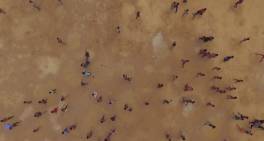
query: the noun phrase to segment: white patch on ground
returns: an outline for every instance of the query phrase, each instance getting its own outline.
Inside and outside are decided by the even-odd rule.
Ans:
[[[23,121],[28,117],[31,115],[34,115],[32,113],[33,111],[33,107],[30,105],[28,105],[25,109],[23,113],[19,116],[19,119]]]
[[[183,108],[183,114],[186,118],[189,114],[189,113],[193,110],[194,106],[193,104],[189,103]]]
[[[152,45],[154,50],[154,54],[155,53],[157,57],[159,57],[163,58],[169,55],[170,48],[168,46],[165,42],[161,33],[160,31],[152,40]]]
[[[59,67],[59,63],[60,64],[58,59],[49,57],[43,57],[39,59],[38,59],[37,63],[39,67],[39,68],[42,72],[41,78],[42,78],[46,75],[51,73],[52,74],[56,74],[58,72],[59,68],[58,65]]]

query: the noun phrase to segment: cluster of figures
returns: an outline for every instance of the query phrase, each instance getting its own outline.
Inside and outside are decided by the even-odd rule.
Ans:
[[[198,55],[202,55],[202,57],[208,56],[210,59],[215,58],[219,55],[217,53],[213,53],[207,52],[207,49],[201,49]],[[221,90],[217,86],[212,86],[211,89],[221,94],[227,91],[237,90],[233,85]],[[251,127],[259,128],[264,131],[264,127],[260,124],[264,123],[264,120],[259,120],[255,119],[254,121],[248,123],[252,123]],[[237,115],[233,113],[233,118],[236,120],[241,120],[248,119],[248,117],[239,113]],[[87,60],[90,56],[89,51],[88,53],[86,49],[85,55],[86,59],[85,62],[80,65],[85,68],[91,63]],[[75,130],[78,124],[73,124],[75,125],[69,126],[69,131],[67,126],[62,132],[62,134],[68,134],[70,130]],[[209,42],[214,40],[214,37],[210,36],[210,37],[203,36],[198,39],[204,42]],[[191,104],[195,104],[195,101],[182,96],[182,103]],[[10,130],[19,125],[20,121],[16,122],[12,124],[8,124],[4,127],[9,130]],[[198,15],[203,15],[207,9],[203,8],[194,13],[193,14],[193,19]],[[171,10],[176,9],[174,13],[177,13],[179,6],[179,2],[173,2],[171,5]],[[109,141],[111,136],[115,134],[115,129],[113,128],[103,141]],[[237,124],[238,130],[244,133],[252,135],[251,130],[245,130],[244,128],[240,128]],[[97,100],[97,92],[93,92],[92,95],[98,102],[102,102],[103,100],[101,95]],[[186,91],[193,91],[194,89],[186,83],[183,90]],[[43,112],[39,111],[33,115],[38,118],[48,111]],[[123,78],[130,83],[133,77],[128,77],[127,75],[123,74]],[[217,127],[208,120],[205,124],[215,129]],[[48,99],[43,99],[37,103],[47,105]],[[63,105],[61,109],[62,112],[66,112],[69,105]],[[228,56],[224,58],[224,63],[235,57],[233,56]],[[132,111],[133,109],[126,104],[125,103],[124,110]],[[30,0],[29,1],[33,6],[33,7],[40,10],[39,6]],[[5,122],[10,120],[15,116],[13,116],[2,119],[1,122]],[[182,68],[184,68],[184,65],[191,61],[182,59]],[[227,95],[225,99],[237,99],[236,96]],[[90,76],[92,73],[85,71],[81,73],[85,76]],[[185,140],[185,136],[180,131],[179,139]],[[56,89],[51,89],[48,93],[52,95],[56,93]],[[91,138],[93,133],[92,129],[87,135],[87,139]],[[66,45],[66,43],[59,38],[57,38],[58,43]],[[61,101],[66,100],[70,95],[65,96],[61,95]],[[237,7],[237,5],[242,3],[245,0],[240,0],[236,2],[234,7]],[[189,9],[185,9],[183,13],[182,17],[188,14]],[[173,100],[166,100],[166,99],[162,101],[165,104],[169,104]],[[58,106],[52,110],[51,113],[58,113]],[[207,106],[215,107],[216,106],[209,101],[206,105]],[[105,122],[105,114],[100,120],[100,124]],[[166,132],[166,139],[171,140],[171,135]],[[238,43],[240,44],[245,41],[250,40],[250,36],[249,38],[245,38]],[[205,73],[198,72],[197,77],[201,76],[205,76]],[[115,116],[110,117],[111,121],[115,121],[117,115],[113,115]],[[39,126],[32,131],[37,133],[41,127]],[[162,82],[157,85],[158,88],[162,88],[164,86]],[[136,19],[140,18],[140,13],[139,10],[136,14]],[[217,79],[221,80],[223,78],[219,76],[214,76],[213,79]],[[238,79],[234,79],[236,83],[243,82],[243,80]],[[113,104],[116,102],[113,100],[109,100],[108,104]],[[24,101],[24,104],[32,104],[32,101]],[[81,81],[82,87],[89,84]],[[176,46],[175,40],[172,44],[171,49]],[[219,67],[215,67],[211,70],[215,70],[219,71],[220,69]],[[6,14],[6,12],[0,8],[0,13]],[[264,55],[256,53],[258,55],[262,56],[260,62],[262,62]],[[119,25],[117,28],[117,32],[121,34]],[[179,77],[177,76],[173,76],[173,81]],[[57,0],[61,4],[63,4],[61,0]],[[149,105],[149,102],[145,102],[145,105]],[[188,0],[183,0],[184,4]]]

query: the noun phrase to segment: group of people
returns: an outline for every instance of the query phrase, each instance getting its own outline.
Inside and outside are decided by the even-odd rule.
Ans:
[[[210,59],[215,58],[219,55],[216,53],[211,53],[206,50],[208,49],[201,49],[198,55],[202,55],[202,57],[208,56]],[[219,87],[213,86],[210,88],[221,94],[228,91],[237,90],[233,85],[221,90],[220,91]],[[264,120],[255,119],[255,120],[251,122],[251,127],[259,128],[264,131],[264,127],[260,124],[264,123]],[[233,113],[233,118],[236,120],[241,120],[248,119],[248,117],[239,113],[237,115]],[[69,131],[67,126],[62,132],[62,134],[68,134],[70,130],[75,130],[78,124],[73,124],[75,125],[69,126]],[[91,63],[87,60],[90,56],[89,52],[86,51],[85,53],[86,61],[80,65],[85,68]],[[209,42],[214,40],[214,37],[210,36],[210,37],[203,36],[198,38],[204,42]],[[195,101],[182,96],[182,103],[191,104],[195,104]],[[179,6],[179,2],[173,2],[171,5],[171,10],[175,9],[175,13],[177,13]],[[203,15],[207,8],[203,8],[193,14],[193,19],[198,15]],[[115,134],[115,129],[113,128],[104,140],[105,141],[109,141],[111,136]],[[239,130],[244,133],[252,135],[251,130],[246,130],[242,128],[237,125],[238,129]],[[22,121],[19,121],[7,126],[9,130],[10,130],[17,126]],[[186,83],[183,90],[186,91],[193,91],[194,89]],[[99,102],[102,102],[102,95],[97,100],[97,92],[95,92],[91,95]],[[48,111],[43,112],[39,111],[33,115],[38,118]],[[123,78],[130,83],[133,77],[128,77],[127,75],[123,74]],[[215,129],[217,127],[208,120],[205,124]],[[237,96],[227,95],[225,99],[237,99]],[[126,104],[125,103],[124,110],[132,111],[133,109]],[[33,7],[40,10],[39,6],[30,0],[29,1],[33,6]],[[10,120],[15,116],[13,116],[2,119],[1,122],[5,122]],[[81,73],[85,76],[91,76],[91,72],[84,71]],[[63,105],[61,111],[66,113],[68,105]],[[37,103],[41,104],[47,104],[47,99],[43,99]],[[87,135],[87,139],[92,138],[93,131],[91,130]],[[228,56],[224,58],[224,62],[228,61],[235,56]],[[185,136],[180,131],[179,139],[185,140]],[[51,89],[48,93],[52,95],[56,93],[56,89]],[[242,4],[244,0],[240,0],[236,2],[234,7],[237,7],[238,4]],[[182,69],[184,66],[189,60],[182,59]],[[51,111],[51,113],[58,113],[58,106]],[[239,44],[243,43],[242,42],[250,40],[250,37],[242,39]],[[65,96],[61,95],[61,101],[65,101],[68,96],[69,95]],[[189,10],[190,9],[186,9],[183,13],[182,17],[188,14]],[[206,105],[207,106],[215,107],[216,106],[209,101]],[[205,76],[205,73],[197,72],[197,77],[201,76]],[[33,130],[33,132],[37,132],[41,129],[41,125]],[[171,135],[166,132],[166,139],[171,140]],[[101,123],[105,123],[105,116],[104,114],[100,121]],[[67,44],[60,39],[61,38],[57,38],[58,43]],[[157,85],[158,88],[162,88],[164,86],[162,82]],[[213,79],[217,79],[221,80],[223,78],[219,76],[214,76]],[[165,104],[169,104],[171,101],[165,99],[163,102]],[[136,14],[136,19],[140,17],[140,13],[139,10]],[[175,40],[172,44],[171,50],[176,46]],[[243,80],[235,79],[235,83],[243,82]],[[32,104],[32,101],[24,101],[24,104]],[[110,118],[114,122],[116,118],[116,114]],[[218,71],[222,68],[215,67],[211,70],[216,70]],[[82,87],[89,84],[81,81]],[[114,104],[115,100],[109,100],[109,104]],[[5,10],[0,9],[0,13],[6,14]],[[262,56],[260,62],[262,62],[264,55],[256,53],[258,55]],[[120,33],[120,26],[117,27],[117,32]],[[173,76],[174,81],[179,76]],[[63,4],[61,0],[57,0],[61,4]],[[149,102],[145,102],[145,105],[149,105]],[[188,0],[183,0],[184,4]]]

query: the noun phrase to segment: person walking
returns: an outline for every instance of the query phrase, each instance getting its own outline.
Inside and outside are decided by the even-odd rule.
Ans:
[[[199,13],[199,9],[196,13],[191,13],[193,14],[193,18],[192,21]]]
[[[62,134],[66,134],[69,133],[68,128],[67,126],[62,133]]]
[[[226,99],[237,99],[237,97],[234,97],[230,95],[228,95],[227,94]]]
[[[213,79],[220,79],[221,81],[222,77],[218,76],[214,76]]]
[[[84,86],[89,84],[87,83],[83,83],[85,82],[81,81],[81,85]]]
[[[182,102],[185,103],[185,101],[187,105],[189,103],[193,104],[196,102],[190,99],[188,99],[184,97],[182,97],[183,102],[182,100]]]
[[[62,3],[63,5],[62,0],[58,0],[58,1],[62,6]]]
[[[128,104],[125,104],[124,106],[124,110],[127,110],[128,108]]]
[[[218,54],[212,53],[209,55],[209,59],[214,58],[215,58],[219,55]]]
[[[202,15],[203,15],[203,13],[208,9],[204,8],[200,10],[199,9],[199,14]]]
[[[100,96],[97,101],[98,102],[102,102],[102,96]]]
[[[182,60],[182,68],[184,68],[184,65],[188,62],[190,61],[188,60],[183,60],[182,58],[181,62]]]
[[[163,100],[164,105],[165,104],[169,104],[170,102],[169,101],[165,99],[166,100]]]
[[[244,129],[240,127],[237,125],[239,131],[243,133]]]
[[[169,139],[167,140],[171,141],[171,137],[166,131],[166,139]]]
[[[104,141],[110,141],[111,135],[113,134],[110,133],[105,139]]]
[[[250,38],[250,37],[246,38],[243,38],[245,39],[241,40],[239,44],[241,44],[241,43],[246,41],[251,39]]]
[[[187,8],[183,13],[182,17],[185,15],[187,15],[189,11]]]
[[[217,127],[212,124],[210,124],[212,123],[208,121],[204,124],[207,125],[213,128],[214,130],[215,127]]]
[[[181,131],[180,130],[180,135],[179,139],[185,140],[185,135],[184,137]]]
[[[116,29],[119,34],[120,32],[120,27],[118,25]]]
[[[179,3],[176,3],[175,8],[176,8],[175,12],[176,14],[178,9]]]
[[[233,113],[233,119],[238,120],[243,120],[245,119],[240,117],[242,116],[239,116]]]
[[[0,13],[6,14],[6,12],[2,9],[0,7]]]
[[[176,42],[175,41],[172,43],[171,50],[176,46]]]
[[[211,86],[212,90],[219,90],[219,87],[212,86],[212,88]]]
[[[105,116],[104,114],[100,121],[102,123],[106,122],[105,121]]]
[[[58,106],[52,110],[51,113],[57,113],[58,111]]]
[[[86,47],[85,54],[86,59],[87,61],[90,56],[89,52],[87,52],[87,48]]]
[[[38,132],[39,131],[41,126],[33,130],[33,132]]]
[[[233,58],[235,57],[233,56],[228,56],[224,58],[224,62],[228,61]]]
[[[215,67],[211,70],[215,70],[215,68],[218,72],[221,68],[217,67]]]
[[[192,91],[194,89],[192,87],[187,84],[186,84],[184,88],[184,91]]]
[[[175,8],[176,2],[173,2],[171,5],[171,10],[173,10]]]
[[[163,86],[162,82],[161,84],[160,82],[157,86],[158,88],[162,88]]]
[[[43,99],[37,103],[41,104],[42,103],[46,105],[47,101],[47,99]]]
[[[205,55],[207,53],[207,49],[201,49],[198,55],[202,55],[201,54]]]
[[[233,84],[231,88],[230,86],[225,89],[232,91],[230,90],[236,90],[235,86],[234,88],[233,86]]]
[[[113,135],[115,134],[115,129],[111,129],[110,134]]]
[[[209,40],[209,42],[213,40],[215,38],[211,36],[209,37],[201,36],[203,37],[199,37],[199,39],[205,42],[208,42]]]
[[[60,38],[57,38],[58,43],[65,44],[67,43],[63,42]]]
[[[115,121],[116,115],[115,115],[109,119],[113,120],[111,121]]]
[[[81,73],[85,76],[90,76],[91,74],[92,73],[88,72],[85,71]]]
[[[24,101],[24,104],[31,104],[33,102],[31,101]]]
[[[5,122],[13,118],[15,116],[10,116],[12,117],[8,117],[1,120],[0,122]]]
[[[245,130],[244,128],[244,133],[251,135],[253,135],[251,132],[251,130]]]
[[[32,4],[34,8],[37,8],[40,12],[40,7],[34,3],[30,0],[29,0],[29,4],[30,2]]]
[[[173,80],[173,81],[177,78],[179,77],[175,75],[172,76]]]
[[[47,112],[47,111],[42,112],[38,111],[40,112],[36,112],[34,116],[35,117],[39,118],[41,116],[43,116],[41,115]]]
[[[11,130],[12,129],[17,126],[18,126],[18,124],[23,120],[20,120],[20,121],[13,123],[9,129]]]
[[[261,60],[258,62],[262,62],[263,58],[264,60],[264,55],[262,54],[254,53],[257,55],[258,55],[262,56]]]
[[[55,94],[56,93],[56,89],[51,89],[50,91],[49,89],[49,94]]]
[[[128,111],[130,112],[134,109],[131,108],[129,108]]]
[[[224,90],[217,90],[217,92],[221,93],[219,94],[226,93],[226,91]]]
[[[97,96],[97,92],[93,92],[92,95],[93,96],[94,96],[95,100]]]
[[[132,79],[132,77],[129,78],[129,76],[127,79],[129,82],[130,83]]]
[[[242,119],[248,119],[249,117],[241,114],[239,113],[238,113]]]
[[[240,0],[236,2],[234,6],[236,9],[238,4],[242,4],[244,0]]]
[[[87,139],[91,138],[92,136],[93,131],[91,130],[87,135]]]
[[[114,104],[115,101],[113,100],[109,100],[109,104]]]
[[[136,19],[140,17],[140,12],[139,10],[136,14]]]
[[[75,130],[76,129],[76,125],[78,124],[73,124],[75,125],[70,126],[70,130]]]
[[[233,80],[235,80],[235,83],[243,82],[243,80],[235,79],[233,77]]]
[[[87,68],[87,67],[90,63],[86,58],[86,62],[81,64],[82,67]]]
[[[206,105],[207,106],[215,107],[215,105],[211,104],[210,100]]]
[[[86,59],[85,63],[87,66],[91,63],[87,60],[89,59]]]
[[[146,102],[143,104],[148,105],[149,105],[149,102]]]
[[[201,73],[200,71],[197,75],[197,77],[201,76],[205,76],[205,74]]]
[[[66,100],[69,96],[70,95],[63,96],[62,94],[61,96],[61,101],[62,101]]]
[[[61,111],[64,112],[68,111],[67,110],[68,105],[65,106],[65,108],[63,104]]]
[[[128,79],[127,75],[123,74],[123,76],[124,80],[128,80]]]
[[[202,57],[208,56],[209,57],[210,56],[210,52],[206,52],[208,53],[205,53]]]

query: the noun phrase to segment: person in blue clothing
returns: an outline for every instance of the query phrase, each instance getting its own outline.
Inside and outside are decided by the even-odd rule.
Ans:
[[[39,6],[35,4],[35,3],[30,0],[30,1],[28,2],[32,4],[34,8],[37,8],[40,12],[40,10]]]
[[[233,58],[235,57],[233,56],[228,56],[224,58],[224,62],[228,61]]]
[[[82,67],[86,68],[90,63],[86,58],[86,62],[81,64]]]
[[[92,74],[89,72],[85,72],[87,71],[81,73],[85,76],[88,76]]]
[[[66,127],[62,133],[63,134],[67,134],[68,132],[68,127]]]

